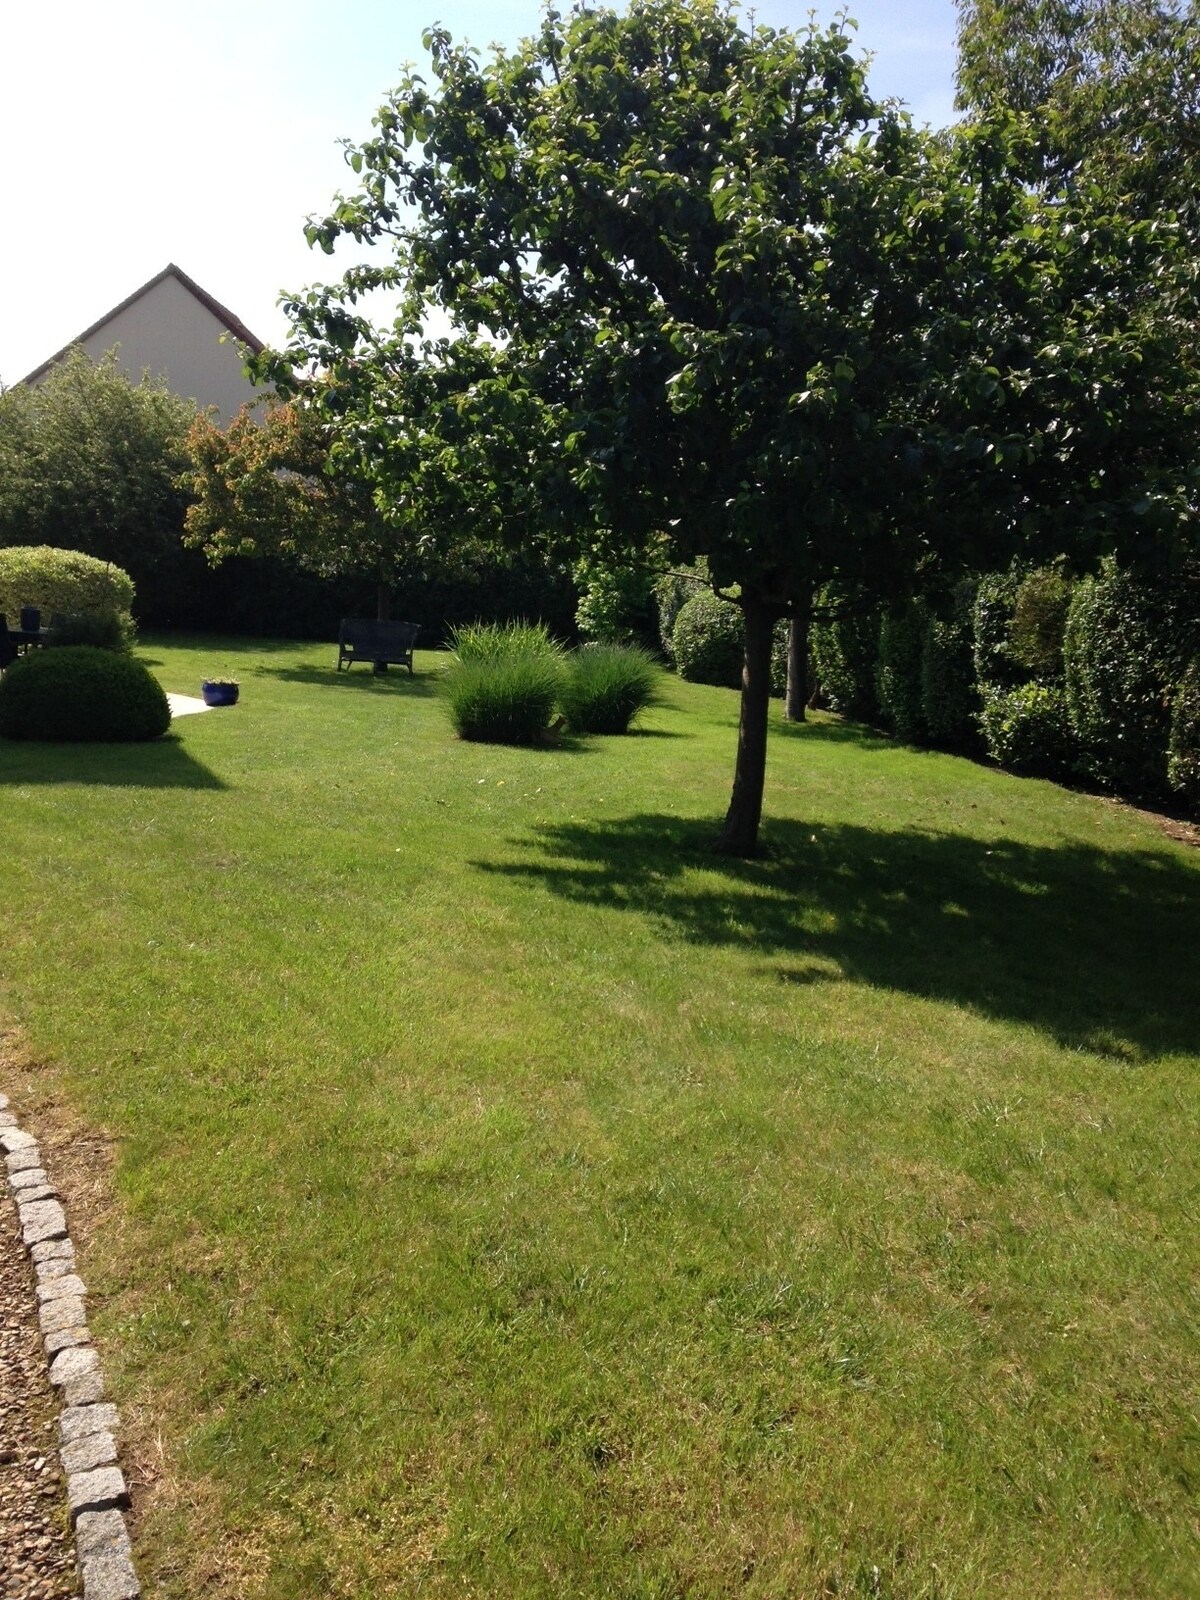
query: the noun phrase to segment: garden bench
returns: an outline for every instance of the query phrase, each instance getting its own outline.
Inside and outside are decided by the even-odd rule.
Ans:
[[[339,636],[337,670],[361,660],[371,661],[378,671],[388,664],[404,665],[413,674],[413,649],[420,630],[419,625],[410,623],[348,618],[341,621]]]

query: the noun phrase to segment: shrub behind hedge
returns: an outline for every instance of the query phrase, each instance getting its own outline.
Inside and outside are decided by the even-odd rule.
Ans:
[[[0,681],[0,735],[11,739],[81,742],[127,742],[154,739],[166,732],[172,718],[164,690],[146,667],[131,656],[85,645],[31,652],[12,663]]]
[[[708,591],[701,591],[688,600],[678,612],[672,635],[672,651],[680,677],[688,681],[733,688],[740,688],[744,658],[744,620],[740,608]]]

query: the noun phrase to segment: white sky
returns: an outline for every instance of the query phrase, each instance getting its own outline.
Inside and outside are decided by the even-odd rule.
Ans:
[[[513,42],[538,26],[537,0],[208,0],[0,0],[0,383],[14,383],[173,260],[267,342],[282,342],[287,326],[276,304],[279,293],[338,276],[338,260],[308,249],[302,227],[309,214],[324,214],[336,190],[354,187],[337,140],[367,138],[372,115],[405,61],[422,62],[421,32],[435,20],[474,43]],[[902,97],[919,120],[942,126],[952,119],[955,18],[953,0],[858,0],[847,8],[859,21],[858,43],[875,57],[870,83],[877,94]],[[756,16],[772,26],[804,27],[810,0],[758,0]],[[815,11],[827,21],[838,7],[822,0]]]

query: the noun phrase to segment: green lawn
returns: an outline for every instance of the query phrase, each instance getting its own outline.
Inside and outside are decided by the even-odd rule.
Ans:
[[[167,688],[195,694],[202,675],[239,675],[239,707],[179,721],[170,739],[150,747],[0,747],[4,904],[0,1004],[80,1116],[116,1135],[120,1228],[83,1264],[114,1389],[162,1437],[162,1478],[144,1497],[139,1541],[150,1594],[171,1597],[596,1596],[1175,1597],[1200,1594],[1197,1247],[1200,857],[1123,807],[885,741],[825,719],[771,733],[763,862],[735,863],[708,853],[732,777],[737,697],[669,680],[641,735],[528,752],[457,743],[434,688],[440,658],[419,653],[417,677],[333,674],[333,646],[153,641],[143,650]]]

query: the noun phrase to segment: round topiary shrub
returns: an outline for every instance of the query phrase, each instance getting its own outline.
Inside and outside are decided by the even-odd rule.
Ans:
[[[680,676],[687,681],[734,688],[740,688],[744,658],[744,623],[741,609],[708,591],[701,591],[685,602],[677,614],[672,634],[672,653]]]
[[[1060,686],[1029,683],[1011,689],[985,684],[979,722],[988,755],[1001,766],[1018,773],[1049,778],[1068,777],[1076,765],[1077,754],[1064,692]]]
[[[32,652],[11,664],[0,683],[0,736],[12,739],[79,742],[121,742],[151,740],[164,734],[172,718],[165,693],[150,671],[133,657],[90,646],[82,645]]]
[[[11,625],[24,605],[35,605],[43,612],[43,624],[54,614],[109,619],[121,640],[121,648],[133,641],[134,629],[131,613],[135,588],[128,574],[119,567],[79,552],[47,546],[16,546],[0,549],[0,612],[8,616]]]
[[[700,593],[708,592],[709,583],[707,561],[701,557],[692,567],[669,571],[658,578],[654,585],[653,594],[658,614],[660,646],[667,660],[674,664],[673,633],[678,614],[686,602]]]
[[[1172,696],[1168,765],[1168,779],[1173,791],[1180,795],[1189,809],[1200,815],[1200,656],[1192,661]]]

